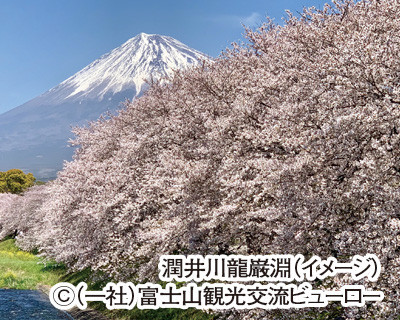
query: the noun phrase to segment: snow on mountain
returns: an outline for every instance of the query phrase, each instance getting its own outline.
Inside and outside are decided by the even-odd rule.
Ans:
[[[135,90],[135,96],[139,96],[143,93],[147,86],[145,82],[150,76],[157,77],[169,75],[175,70],[189,67],[208,57],[202,53],[191,48],[171,37],[141,33],[135,37],[129,40],[119,47],[104,55],[99,59],[95,61],[45,94],[46,98],[50,96],[56,97],[58,101],[65,100],[77,101],[84,99],[103,100],[106,95],[115,94],[119,93],[125,90]]]
[[[70,130],[73,125],[83,125],[90,121],[98,118],[100,114],[117,109],[122,101],[140,96],[147,88],[146,78],[158,78],[172,74],[173,70],[184,69],[197,64],[201,61],[209,59],[206,55],[189,47],[175,39],[167,36],[141,33],[93,62],[52,89],[20,106],[0,115],[0,171],[16,167],[32,172],[41,178],[54,177],[56,172],[61,169],[63,160],[70,160],[73,150],[66,147],[67,141],[71,136]]]

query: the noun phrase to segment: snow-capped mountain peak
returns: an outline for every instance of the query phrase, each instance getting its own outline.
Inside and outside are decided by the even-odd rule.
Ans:
[[[175,69],[184,69],[197,64],[201,60],[208,59],[208,57],[200,52],[191,48],[171,37],[152,34],[141,33],[130,39],[119,47],[104,55],[74,75],[63,82],[52,90],[54,94],[61,90],[68,94],[60,98],[78,100],[85,98],[101,100],[107,95],[112,95],[132,88],[135,92],[134,96],[140,95],[147,87],[145,80],[151,76],[155,78],[170,75]]]
[[[50,90],[18,107],[0,115],[0,168],[4,171],[11,168],[17,167],[33,173],[39,178],[54,177],[57,170],[61,169],[63,160],[70,160],[73,148],[66,148],[68,139],[72,137],[71,126],[84,125],[89,121],[97,119],[102,114],[108,111],[112,112],[121,106],[121,102],[127,99],[132,99],[142,94],[147,87],[145,79],[167,76],[177,69],[184,69],[197,64],[202,60],[210,58],[205,55],[168,36],[141,33],[93,62],[69,78]]]

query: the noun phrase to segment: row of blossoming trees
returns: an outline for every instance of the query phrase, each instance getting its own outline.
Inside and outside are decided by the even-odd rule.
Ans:
[[[17,243],[24,248],[38,248],[45,256],[64,263],[75,271],[87,268],[104,271],[119,279],[156,280],[158,259],[161,254],[288,254],[318,255],[323,258],[334,256],[347,263],[354,254],[376,253],[382,264],[382,274],[377,283],[361,282],[369,288],[385,291],[384,302],[344,311],[347,318],[365,317],[392,318],[399,313],[400,275],[400,3],[390,0],[338,1],[319,10],[307,9],[298,17],[289,15],[283,27],[269,21],[256,31],[246,30],[247,44],[235,45],[212,63],[204,63],[202,67],[184,72],[177,72],[168,85],[155,84],[145,96],[131,103],[116,116],[99,120],[88,127],[76,129],[75,145],[80,145],[72,162],[67,163],[57,179],[45,186],[32,189],[22,197],[7,195],[0,199],[2,236],[14,229],[22,230]],[[235,316],[254,318],[297,318],[300,311],[264,312],[259,310]],[[344,276],[318,285],[325,288],[335,288],[352,281]]]

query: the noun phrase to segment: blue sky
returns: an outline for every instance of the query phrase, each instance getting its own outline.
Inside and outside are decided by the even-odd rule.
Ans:
[[[141,32],[169,35],[198,50],[215,57],[233,42],[242,39],[243,29],[241,23],[254,27],[260,25],[266,16],[274,17],[276,22],[280,22],[285,10],[300,11],[305,6],[314,6],[321,8],[327,0],[202,0],[170,1],[164,0],[142,1],[114,0],[0,0],[0,113],[7,111],[35,97],[53,87],[78,71],[94,60]]]

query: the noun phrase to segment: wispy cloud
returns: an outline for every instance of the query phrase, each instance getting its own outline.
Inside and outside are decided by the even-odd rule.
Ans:
[[[220,15],[212,18],[213,21],[217,23],[222,24],[229,27],[236,28],[241,28],[243,24],[244,25],[248,27],[256,27],[262,24],[263,18],[260,14],[256,12],[252,12],[251,14],[247,16],[229,15]]]
[[[43,168],[38,171],[39,176],[45,178],[52,178],[56,176],[57,174],[57,170],[52,168]]]
[[[259,13],[255,12],[254,12],[250,14],[252,15],[246,16],[248,17],[243,17],[242,21],[242,25],[243,24],[247,26],[252,27],[259,26],[262,20],[262,17]]]

